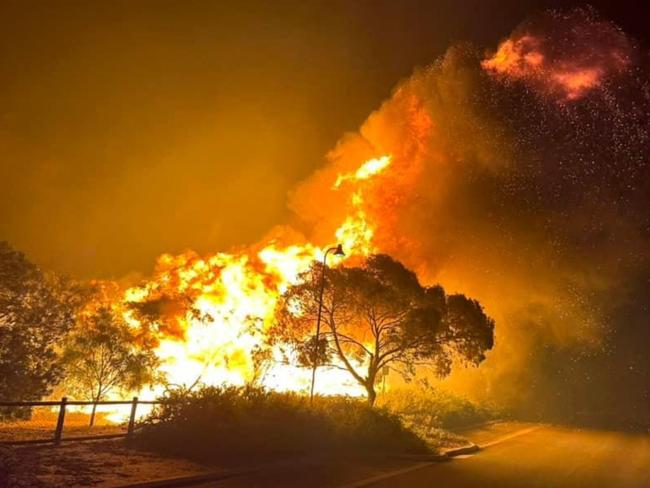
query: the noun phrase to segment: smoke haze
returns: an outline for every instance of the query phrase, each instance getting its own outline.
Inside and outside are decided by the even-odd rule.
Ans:
[[[548,12],[525,22],[494,52],[486,53],[470,45],[455,45],[439,60],[399,84],[388,101],[370,115],[357,133],[346,135],[328,155],[329,165],[307,180],[293,195],[292,208],[313,231],[317,240],[326,237],[340,217],[342,198],[329,191],[333,177],[361,161],[382,154],[393,155],[392,166],[364,190],[364,209],[376,226],[375,242],[379,250],[391,254],[418,271],[423,280],[476,297],[496,320],[496,346],[482,367],[457,372],[442,384],[472,396],[514,406],[530,414],[611,410],[640,418],[648,405],[648,360],[643,358],[642,346],[629,343],[629,334],[648,339],[647,330],[631,331],[644,314],[647,298],[650,178],[648,167],[648,80],[642,55],[615,25],[598,17],[593,11],[581,9],[568,12]],[[636,383],[636,392],[624,396],[620,383]],[[627,330],[627,339],[621,339],[621,328]]]

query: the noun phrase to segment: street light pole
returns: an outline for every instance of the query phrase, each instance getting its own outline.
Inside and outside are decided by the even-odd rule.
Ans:
[[[313,401],[318,355],[318,351],[322,312],[323,298],[325,283],[325,273],[327,256],[330,252],[334,252],[334,255],[341,256],[345,256],[342,247],[339,243],[336,247],[332,247],[326,250],[324,254],[323,259],[320,281],[319,297],[317,318],[315,340],[315,353],[313,359],[312,376],[310,394],[310,403]]]

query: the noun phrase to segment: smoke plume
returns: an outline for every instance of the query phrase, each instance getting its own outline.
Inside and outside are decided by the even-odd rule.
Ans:
[[[629,394],[613,408],[640,411],[648,405],[647,364],[637,341],[649,339],[641,327],[644,301],[648,302],[650,175],[648,168],[650,93],[644,55],[620,29],[588,9],[546,13],[522,24],[490,54],[472,45],[456,45],[432,65],[419,69],[396,87],[391,97],[367,118],[358,132],[345,135],[327,157],[328,163],[295,190],[290,206],[316,243],[328,240],[348,210],[345,182],[332,191],[338,175],[353,172],[362,161],[390,154],[392,165],[363,187],[362,210],[374,227],[373,245],[415,269],[424,281],[478,298],[497,323],[495,347],[482,367],[457,371],[443,385],[479,399],[488,399],[532,413],[592,411],[624,383]]]

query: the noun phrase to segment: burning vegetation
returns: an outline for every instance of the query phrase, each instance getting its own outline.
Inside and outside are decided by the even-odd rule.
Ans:
[[[151,276],[131,287],[96,281],[92,300],[86,301],[76,325],[93,324],[105,313],[127,329],[129,340],[157,366],[140,396],[193,391],[202,386],[260,386],[275,392],[309,392],[312,366],[317,366],[316,393],[376,397],[375,386],[386,369],[433,382],[437,387],[540,415],[558,414],[571,398],[573,412],[599,404],[591,393],[596,376],[616,390],[618,385],[608,368],[612,356],[619,358],[625,385],[640,385],[643,353],[622,324],[620,309],[636,321],[643,310],[628,303],[646,303],[649,238],[650,142],[647,61],[625,33],[590,10],[579,9],[566,12],[547,12],[521,25],[490,54],[467,44],[452,46],[444,56],[405,79],[355,133],[344,136],[328,155],[326,164],[295,189],[288,202],[296,217],[291,226],[279,227],[256,245],[201,256],[192,251],[160,257]],[[67,303],[66,292],[40,293],[46,278],[5,246],[2,258],[15,263],[3,270],[2,325],[23,322],[38,307],[49,307],[58,334],[40,345],[45,357],[54,357],[74,319],[58,304]],[[648,398],[647,383],[644,388],[625,388],[628,402],[638,413]],[[44,394],[62,375],[39,373],[36,390]],[[322,266],[327,248],[340,243],[346,255]],[[101,396],[136,387],[133,381],[102,389]],[[8,375],[0,391],[9,391],[20,381]],[[316,339],[313,334],[321,311],[324,333]],[[317,293],[322,278],[325,290],[321,304]],[[14,343],[0,334],[4,351]],[[43,323],[32,321],[33,330],[42,331]],[[390,375],[389,388],[402,382]]]
[[[162,394],[164,386],[191,389],[200,384],[214,386],[255,384],[272,390],[309,392],[312,368],[319,367],[315,392],[321,394],[368,395],[371,406],[376,399],[375,384],[390,368],[406,378],[413,377],[418,366],[430,366],[439,376],[449,374],[454,354],[458,361],[477,364],[485,358],[484,352],[492,347],[493,325],[478,303],[460,295],[446,296],[442,287],[422,287],[413,273],[387,256],[375,255],[374,235],[376,224],[366,217],[364,194],[374,180],[390,169],[391,156],[368,159],[350,173],[339,173],[328,186],[335,193],[345,186],[349,212],[334,234],[345,253],[326,274],[321,265],[325,250],[309,243],[284,245],[272,241],[239,252],[200,257],[190,252],[177,256],[162,255],[152,279],[125,291],[122,299],[112,304],[113,310],[128,323],[141,346],[155,352],[164,381],[151,393]],[[318,341],[314,335],[319,305],[322,309],[323,331]],[[326,292],[320,304],[317,293],[322,285]]]

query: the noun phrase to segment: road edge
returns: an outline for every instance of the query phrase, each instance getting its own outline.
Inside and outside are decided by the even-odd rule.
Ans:
[[[535,431],[543,427],[543,425],[537,425],[532,427],[521,429],[481,445],[472,443],[466,446],[446,450],[439,456],[427,462],[420,463],[400,470],[394,471],[348,484],[336,487],[339,488],[361,488],[388,479],[431,466],[443,460],[450,460],[456,457],[475,453],[479,451],[502,443],[506,441]]]

